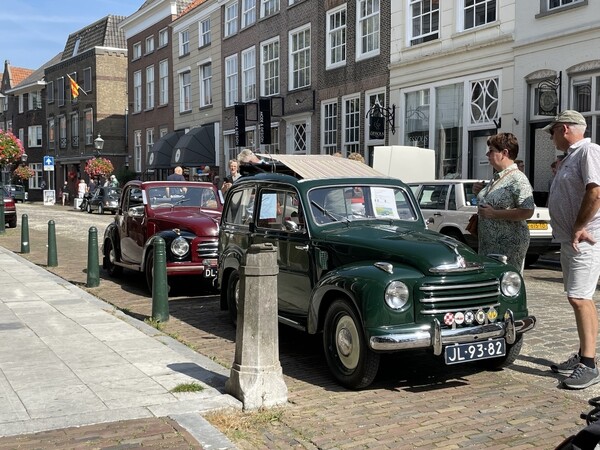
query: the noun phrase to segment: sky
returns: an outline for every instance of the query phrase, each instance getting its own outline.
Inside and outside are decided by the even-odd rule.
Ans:
[[[69,35],[90,24],[110,14],[128,16],[138,10],[145,0],[0,0],[2,11],[0,27],[0,73],[3,69],[5,60],[10,61],[11,66],[20,67],[35,70],[51,59],[57,54],[62,51]]]

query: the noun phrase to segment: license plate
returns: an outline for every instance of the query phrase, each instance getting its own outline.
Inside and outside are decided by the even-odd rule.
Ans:
[[[504,338],[499,338],[475,343],[457,344],[445,347],[445,363],[448,365],[466,362],[486,359],[503,356],[506,354],[506,346]]]
[[[528,228],[531,230],[547,230],[548,228],[548,223],[546,222],[528,222]]]
[[[204,270],[204,277],[207,278],[215,278],[217,275],[217,269],[215,268],[209,268]]]

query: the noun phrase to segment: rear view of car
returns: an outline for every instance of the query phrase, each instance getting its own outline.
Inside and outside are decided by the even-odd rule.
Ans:
[[[4,207],[5,225],[8,225],[9,228],[15,228],[17,225],[17,221],[16,206],[14,198],[11,195],[7,187],[3,187]]]

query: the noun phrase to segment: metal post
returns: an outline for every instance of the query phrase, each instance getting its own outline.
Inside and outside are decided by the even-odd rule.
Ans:
[[[166,257],[165,242],[163,238],[157,237],[154,241],[154,248],[153,246],[154,257],[153,268],[147,268],[147,270],[153,270],[152,287],[152,319],[161,322],[165,322],[169,320],[168,290],[166,264]]]
[[[99,267],[98,244],[97,231],[96,227],[91,226],[89,230],[88,235],[88,250],[87,273],[87,278],[86,287],[91,288],[99,286]]]
[[[5,233],[6,222],[5,219],[4,198],[4,189],[3,184],[4,183],[0,182],[0,235]],[[2,169],[1,165],[0,167],[0,171]]]
[[[55,223],[52,219],[48,223],[48,241],[47,264],[48,267],[54,267],[58,266],[57,253],[56,241],[55,228]]]
[[[21,224],[21,253],[26,254],[30,253],[29,235],[28,220],[28,215],[23,213]]]

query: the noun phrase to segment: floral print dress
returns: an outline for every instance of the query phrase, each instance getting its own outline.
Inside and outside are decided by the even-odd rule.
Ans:
[[[529,245],[530,235],[526,220],[516,221],[503,220],[484,218],[479,216],[478,229],[479,242],[478,253],[482,255],[494,254],[502,254],[507,256],[509,264],[513,265],[518,269],[522,271],[527,250]],[[532,188],[526,176],[517,167],[515,163],[495,175],[493,181],[480,191],[477,197],[478,204],[487,204],[496,209],[511,209],[515,208],[530,209],[535,209]]]

